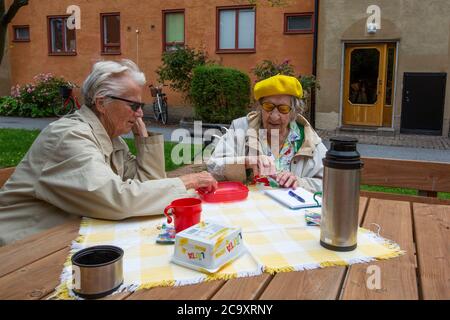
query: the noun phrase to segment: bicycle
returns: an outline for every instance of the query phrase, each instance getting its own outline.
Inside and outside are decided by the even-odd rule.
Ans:
[[[72,86],[59,86],[59,96],[53,105],[53,111],[56,116],[59,117],[69,114],[81,108],[81,106],[78,101],[77,97],[73,95],[73,87],[78,87],[75,85]]]
[[[164,124],[167,124],[168,118],[168,107],[167,98],[166,94],[162,92],[162,88],[168,85],[164,85],[162,84],[158,86],[149,85],[152,97],[154,97],[155,98],[153,102],[153,108],[155,120],[160,121]]]

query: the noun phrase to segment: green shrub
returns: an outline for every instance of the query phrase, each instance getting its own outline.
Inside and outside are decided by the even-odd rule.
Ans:
[[[17,99],[11,96],[3,96],[5,97],[0,97],[0,115],[10,116],[17,115],[19,112],[19,103]]]
[[[257,64],[255,68],[251,69],[256,78],[256,81],[260,81],[276,75],[278,74],[290,76],[295,76],[295,70],[294,65],[290,64],[290,60],[286,60],[281,63],[277,63],[276,61],[265,60],[261,63]],[[296,77],[300,82],[304,91],[311,93],[312,88],[320,89],[319,83],[313,75],[300,75]]]
[[[258,82],[278,74],[290,76],[294,76],[294,67],[290,64],[289,60],[286,60],[279,64],[279,63],[269,60],[263,60],[262,63],[256,65],[252,70]]]
[[[54,116],[53,107],[55,103],[61,103],[61,97],[59,91],[60,86],[74,87],[74,85],[60,77],[56,77],[49,73],[45,74],[40,74],[34,77],[33,83],[29,83],[22,86],[18,85],[14,86],[11,90],[11,95],[10,99],[5,100],[5,96],[2,101],[8,101],[6,107],[2,107],[4,103],[0,103],[0,115],[30,117],[43,117]],[[15,99],[17,105],[14,105],[11,99]]]
[[[247,113],[250,102],[250,80],[247,74],[235,69],[213,65],[208,66],[201,66],[194,69],[193,77],[191,87],[191,95],[194,108],[194,114],[196,119],[212,123],[229,123],[234,119],[244,116]]]
[[[175,50],[162,53],[162,65],[157,69],[158,81],[162,83],[169,80],[171,89],[178,92],[182,93],[186,100],[190,101],[190,92],[193,70],[198,66],[204,65],[212,62],[207,60],[207,53],[201,50],[197,50],[189,47],[182,47],[178,46]]]

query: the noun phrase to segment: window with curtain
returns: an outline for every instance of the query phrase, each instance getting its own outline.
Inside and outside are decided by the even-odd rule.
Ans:
[[[102,54],[121,54],[120,19],[120,13],[106,13],[101,15],[101,19],[102,49]]]
[[[164,39],[163,47],[165,51],[169,51],[176,50],[177,46],[185,46],[185,29],[184,31],[185,19],[184,10],[175,10],[173,11],[164,11],[163,17],[164,21]]]
[[[236,51],[249,51],[254,52],[255,48],[255,9],[252,7],[248,7],[244,8],[234,8],[218,9],[218,51],[225,51],[229,50]]]
[[[13,26],[14,36],[13,41],[18,42],[26,42],[30,41],[30,30],[28,25],[24,26]]]
[[[314,31],[313,17],[313,13],[286,13],[285,16],[285,23],[284,21],[285,28],[284,32],[288,34],[309,33],[313,33]]]
[[[49,17],[49,23],[48,21],[49,29],[48,33],[49,41],[49,53],[52,54],[71,55],[76,54],[76,42],[75,29],[71,30],[67,28],[67,17]]]

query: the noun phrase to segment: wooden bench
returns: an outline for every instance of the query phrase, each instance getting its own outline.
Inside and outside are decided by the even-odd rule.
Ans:
[[[12,167],[8,168],[0,169],[0,188],[3,187],[3,186],[9,178],[13,173],[15,171],[15,167]]]
[[[437,192],[450,192],[450,163],[429,162],[376,158],[363,158],[364,166],[362,173],[362,184],[388,187],[396,187],[414,189],[419,191],[418,195],[421,196],[437,198]],[[0,187],[2,187],[14,171],[15,167],[0,169]],[[372,197],[377,194],[383,194],[377,192],[362,192],[366,197],[369,193]]]
[[[388,187],[398,187],[418,190],[418,195],[421,196],[437,198],[437,192],[450,192],[450,163],[429,162],[404,160],[373,158],[363,158],[364,166],[362,173],[362,179],[361,184]]]

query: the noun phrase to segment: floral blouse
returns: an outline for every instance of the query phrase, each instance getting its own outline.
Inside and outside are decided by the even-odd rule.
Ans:
[[[303,126],[299,126],[295,120],[289,123],[290,129],[287,137],[280,150],[278,157],[275,157],[272,153],[270,149],[264,141],[262,144],[263,148],[262,149],[265,155],[272,157],[275,163],[276,168],[277,172],[290,171],[290,165],[293,158],[298,151],[301,147],[303,143],[304,139],[304,130]]]

